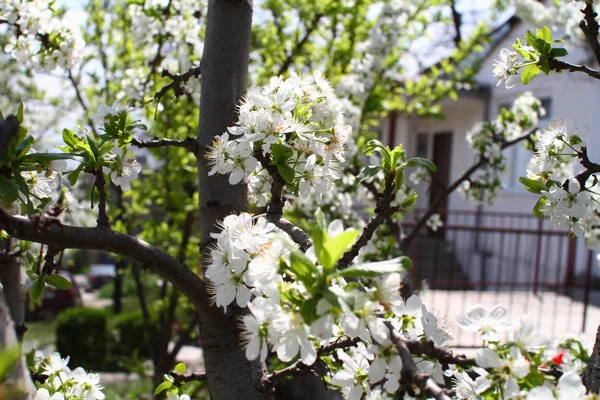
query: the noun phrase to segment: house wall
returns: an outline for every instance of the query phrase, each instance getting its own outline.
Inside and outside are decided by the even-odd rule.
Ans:
[[[454,181],[475,162],[477,157],[467,146],[466,134],[476,122],[484,120],[487,106],[490,118],[495,118],[501,107],[510,105],[521,92],[530,91],[537,97],[551,101],[550,113],[539,123],[542,128],[546,127],[556,118],[575,121],[591,129],[583,138],[588,144],[591,161],[600,162],[600,133],[592,130],[600,125],[600,92],[597,81],[583,74],[565,72],[561,75],[553,73],[549,76],[541,75],[525,86],[518,82],[512,89],[506,89],[503,85],[496,87],[497,80],[492,74],[494,60],[502,48],[511,48],[516,37],[523,37],[529,27],[522,23],[517,23],[508,34],[490,53],[476,79],[481,84],[489,86],[491,90],[489,99],[469,93],[462,93],[457,101],[447,100],[442,105],[445,120],[397,117],[394,144],[404,143],[409,158],[416,155],[418,134],[428,134],[428,157],[432,156],[433,134],[451,131],[453,136],[451,149],[450,182]],[[509,167],[505,177],[505,189],[493,205],[480,207],[483,212],[530,213],[539,196],[528,193],[518,182],[518,177],[526,175],[525,166],[531,155],[523,148],[506,150]],[[448,206],[449,210],[477,210],[477,207],[466,202],[459,193],[455,192],[449,198]],[[577,246],[575,269],[575,274],[582,274],[587,266],[587,252],[583,246]],[[583,49],[571,49],[566,61],[591,64],[589,53]],[[485,251],[491,252],[490,262],[502,262],[502,251],[494,240],[488,240]],[[426,208],[429,201],[426,185],[420,184],[417,188],[420,196],[416,207]],[[525,272],[531,269],[531,248],[524,248],[523,265],[516,270]],[[458,257],[473,257],[472,249],[459,250]],[[533,219],[520,227],[535,228],[537,222]],[[548,249],[556,247],[551,244],[562,240],[556,237],[548,241]],[[483,219],[482,225],[495,225],[497,221]],[[506,275],[502,280],[522,278]],[[599,274],[598,268],[594,268],[594,275]],[[476,271],[468,271],[470,275],[476,275]],[[389,129],[384,133],[389,135]]]

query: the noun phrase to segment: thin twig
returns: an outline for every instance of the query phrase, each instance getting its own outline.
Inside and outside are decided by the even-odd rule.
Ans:
[[[323,15],[316,13],[311,21],[310,26],[306,26],[306,30],[303,37],[295,45],[291,52],[288,54],[286,59],[281,66],[279,70],[277,75],[281,75],[287,71],[294,60],[300,52],[302,48],[307,42],[310,36],[318,27],[319,22]]]
[[[79,88],[79,83],[74,77],[70,68],[67,72],[68,74],[68,78],[72,85],[75,91],[77,99],[83,110],[87,121],[90,128],[96,137],[99,136],[94,124],[94,123],[89,114],[89,110],[83,98],[83,96]]]

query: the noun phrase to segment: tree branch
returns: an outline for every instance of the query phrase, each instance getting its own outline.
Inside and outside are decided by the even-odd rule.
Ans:
[[[597,62],[600,64],[600,44],[598,39],[599,31],[599,25],[596,18],[599,15],[594,11],[592,1],[586,4],[585,9],[580,11],[584,14],[584,19],[580,22],[579,26],[585,36],[586,40],[596,57]]]
[[[319,20],[322,18],[322,14],[316,13],[311,21],[310,26],[306,26],[306,30],[304,35],[301,40],[297,42],[291,52],[288,54],[286,59],[278,71],[277,75],[281,75],[287,71],[291,65],[293,61],[301,51],[303,46],[305,45],[313,31],[318,27]]]
[[[461,31],[462,17],[460,13],[457,12],[455,0],[450,0],[450,4],[455,31],[454,41],[456,48],[460,48],[460,43],[462,39],[461,35]]]
[[[282,193],[286,183],[279,173],[276,166],[270,164],[270,156],[264,155],[260,150],[255,153],[256,158],[267,171],[272,179],[271,190],[271,199],[267,207],[266,219],[272,223],[290,236],[293,241],[299,245],[301,250],[305,251],[313,245],[309,235],[297,226],[283,217],[283,209],[286,200]]]
[[[276,382],[286,377],[298,375],[303,372],[314,372],[317,365],[307,366],[299,360],[283,369],[272,373],[263,377],[261,384],[263,388],[272,389],[274,388]],[[317,351],[317,361],[322,356],[333,353],[336,349],[345,349],[356,346],[361,340],[359,337],[340,337],[335,341],[322,346]]]
[[[200,146],[197,141],[193,138],[187,138],[183,140],[176,140],[164,138],[158,138],[156,137],[150,140],[139,140],[135,138],[132,138],[131,143],[133,145],[140,148],[148,148],[171,147],[179,147],[184,148],[188,150],[197,155],[202,151]]]
[[[383,224],[388,217],[401,209],[398,207],[391,207],[391,203],[394,199],[394,175],[388,173],[385,178],[385,184],[383,193],[376,195],[377,199],[375,214],[370,220],[364,228],[360,236],[350,249],[345,252],[338,264],[339,269],[346,269],[358,254],[361,248],[363,248],[373,236],[378,227]]]
[[[177,385],[184,382],[201,381],[206,381],[207,377],[205,373],[201,373],[185,374],[175,372],[171,372],[169,375],[173,376],[174,380],[174,384]]]
[[[168,70],[164,69],[161,74],[162,77],[169,77],[173,81],[168,84],[155,93],[155,97],[156,101],[160,101],[160,100],[169,90],[173,89],[177,98],[185,93],[184,86],[191,78],[198,78],[201,73],[201,65],[196,67],[192,68],[186,72],[181,74],[171,74]]]
[[[425,226],[428,219],[437,212],[437,207],[453,192],[465,181],[469,179],[472,174],[480,168],[488,163],[488,160],[481,156],[478,161],[468,169],[439,195],[434,200],[428,210],[424,214],[416,223],[411,232],[402,239],[400,248],[404,251],[407,251],[411,243],[421,229]],[[530,138],[532,134],[536,132],[537,128],[532,128],[523,135],[511,141],[501,143],[501,149],[503,150]]]
[[[77,227],[66,225],[51,224],[43,229],[39,229],[39,225],[25,217],[11,215],[0,208],[0,229],[6,230],[10,236],[20,239],[65,248],[89,249],[107,251],[135,260],[158,274],[170,282],[187,297],[197,308],[203,319],[209,319],[213,317],[213,313],[219,311],[214,307],[208,307],[208,299],[204,283],[199,277],[173,257],[159,249],[135,237],[123,233],[100,227],[90,228]]]
[[[98,189],[99,196],[98,209],[98,213],[97,226],[101,228],[105,228],[110,229],[109,220],[106,210],[106,193],[105,189],[106,181],[102,170],[96,171],[96,178],[94,186]]]
[[[402,380],[416,384],[427,396],[432,397],[437,400],[451,400],[451,398],[446,391],[439,386],[431,377],[429,374],[424,373],[418,369],[412,357],[411,352],[407,344],[408,339],[401,335],[399,333],[388,320],[386,324],[390,332],[391,339],[395,346],[402,361]]]
[[[553,58],[549,58],[548,63],[551,69],[557,71],[566,70],[572,72],[582,72],[593,78],[600,80],[600,71],[595,70],[588,67],[584,65],[578,65],[569,63]]]

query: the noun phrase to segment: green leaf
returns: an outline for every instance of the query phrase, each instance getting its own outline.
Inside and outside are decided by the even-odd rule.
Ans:
[[[41,300],[41,298],[43,294],[45,286],[45,281],[46,275],[42,274],[38,278],[32,286],[30,290],[30,299],[32,303],[36,303]]]
[[[79,155],[72,153],[71,154],[67,153],[31,153],[25,155],[20,158],[21,161],[28,162],[47,162],[57,160],[76,160],[81,161],[81,157]]]
[[[519,182],[523,184],[528,191],[535,194],[541,194],[541,191],[547,191],[548,189],[544,183],[540,180],[536,180],[524,177],[519,177]]]
[[[16,116],[19,123],[20,124],[22,124],[23,120],[24,107],[23,104],[24,103],[20,103]]]
[[[360,231],[353,229],[342,232],[333,238],[331,238],[326,234],[321,251],[317,253],[317,257],[325,272],[329,271],[334,267],[345,252],[356,240],[360,234]],[[314,250],[317,250],[316,246]]]
[[[552,41],[552,34],[550,29],[546,26],[545,26],[541,29],[537,29],[536,32],[536,37],[540,39],[541,39],[547,43],[551,43]]]
[[[545,196],[542,196],[536,203],[533,208],[533,212],[536,217],[540,219],[541,219],[545,216],[544,215],[541,210],[542,208],[546,206],[546,202],[547,200]]]
[[[27,136],[23,141],[16,146],[15,151],[15,153],[18,157],[22,154],[26,154],[29,150],[31,146],[35,143],[35,139],[31,136]]]
[[[180,373],[182,374],[186,372],[186,365],[183,363],[178,363],[174,368],[174,372]]]
[[[294,179],[295,175],[295,171],[293,168],[286,164],[282,162],[277,164],[277,169],[279,173],[286,183],[292,183]]]
[[[524,68],[521,77],[522,83],[526,85],[531,82],[532,79],[541,72],[541,70],[539,66],[535,64],[531,64]]]
[[[20,345],[14,345],[14,346],[0,350],[0,382],[2,382],[6,379],[8,375],[16,365],[19,359],[20,355]]]
[[[14,181],[0,174],[0,198],[10,202],[16,201],[18,199],[18,195],[19,189],[18,184]]]
[[[318,207],[314,215],[314,221],[318,228],[319,228],[326,231],[328,226],[327,223],[325,215],[320,207]]]
[[[412,266],[412,261],[407,257],[400,257],[386,261],[376,262],[352,266],[343,270],[338,271],[333,275],[348,278],[371,278],[387,274],[396,272],[400,273],[408,269]]]
[[[382,156],[382,166],[385,172],[390,172],[396,167],[392,165],[391,151],[388,146],[384,146],[379,140],[373,139],[366,143],[363,149],[365,155],[369,156],[373,154],[375,151],[379,152]]]
[[[362,182],[375,176],[381,170],[381,166],[365,166],[360,172],[357,176],[354,185],[357,186]]]
[[[433,172],[437,172],[437,168],[435,165],[431,160],[424,158],[419,157],[415,157],[408,160],[405,165],[407,167],[412,167],[419,166],[424,167]]]
[[[172,387],[173,385],[173,383],[168,381],[164,381],[159,385],[157,386],[154,392],[154,394],[155,396],[168,389]]]
[[[80,174],[82,171],[82,167],[80,167],[68,174],[68,179],[71,185],[74,186],[76,183]]]
[[[61,275],[57,274],[52,274],[54,275],[47,275],[46,278],[46,283],[57,288],[61,290],[67,290],[71,288],[72,287],[72,283],[67,279]]]
[[[293,154],[293,150],[288,147],[278,143],[276,143],[271,146],[271,151],[273,156],[273,160],[275,164],[285,163]]]
[[[396,171],[396,174],[394,178],[394,186],[396,191],[397,191],[403,186],[404,182],[404,170],[400,168]]]
[[[317,313],[317,304],[319,300],[318,298],[311,298],[303,303],[300,309],[300,312],[306,324],[310,325],[318,318]]]
[[[555,58],[559,57],[563,57],[568,55],[568,53],[567,49],[563,48],[552,48],[550,52],[550,56]]]
[[[304,283],[307,288],[313,287],[316,281],[319,276],[319,271],[314,263],[303,253],[299,251],[293,251],[290,256],[290,270]]]

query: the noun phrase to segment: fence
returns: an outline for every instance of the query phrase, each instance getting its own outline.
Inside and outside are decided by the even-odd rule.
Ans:
[[[596,268],[595,256],[586,249],[582,240],[570,238],[565,230],[554,226],[547,220],[536,218],[531,214],[471,211],[442,210],[441,217],[445,221],[443,229],[437,232],[425,232],[415,238],[409,251],[414,263],[413,276],[415,282],[424,282],[428,289],[424,295],[425,304],[450,318],[450,323],[473,304],[481,303],[487,306],[502,304],[512,313],[511,317],[515,322],[523,312],[534,320],[541,331],[550,339],[556,338],[565,331],[584,332],[589,341],[593,338],[600,319],[600,288],[596,285],[592,270]],[[464,347],[481,345],[474,334],[467,334],[455,328],[456,345]],[[403,226],[409,229],[422,211],[418,210]]]

